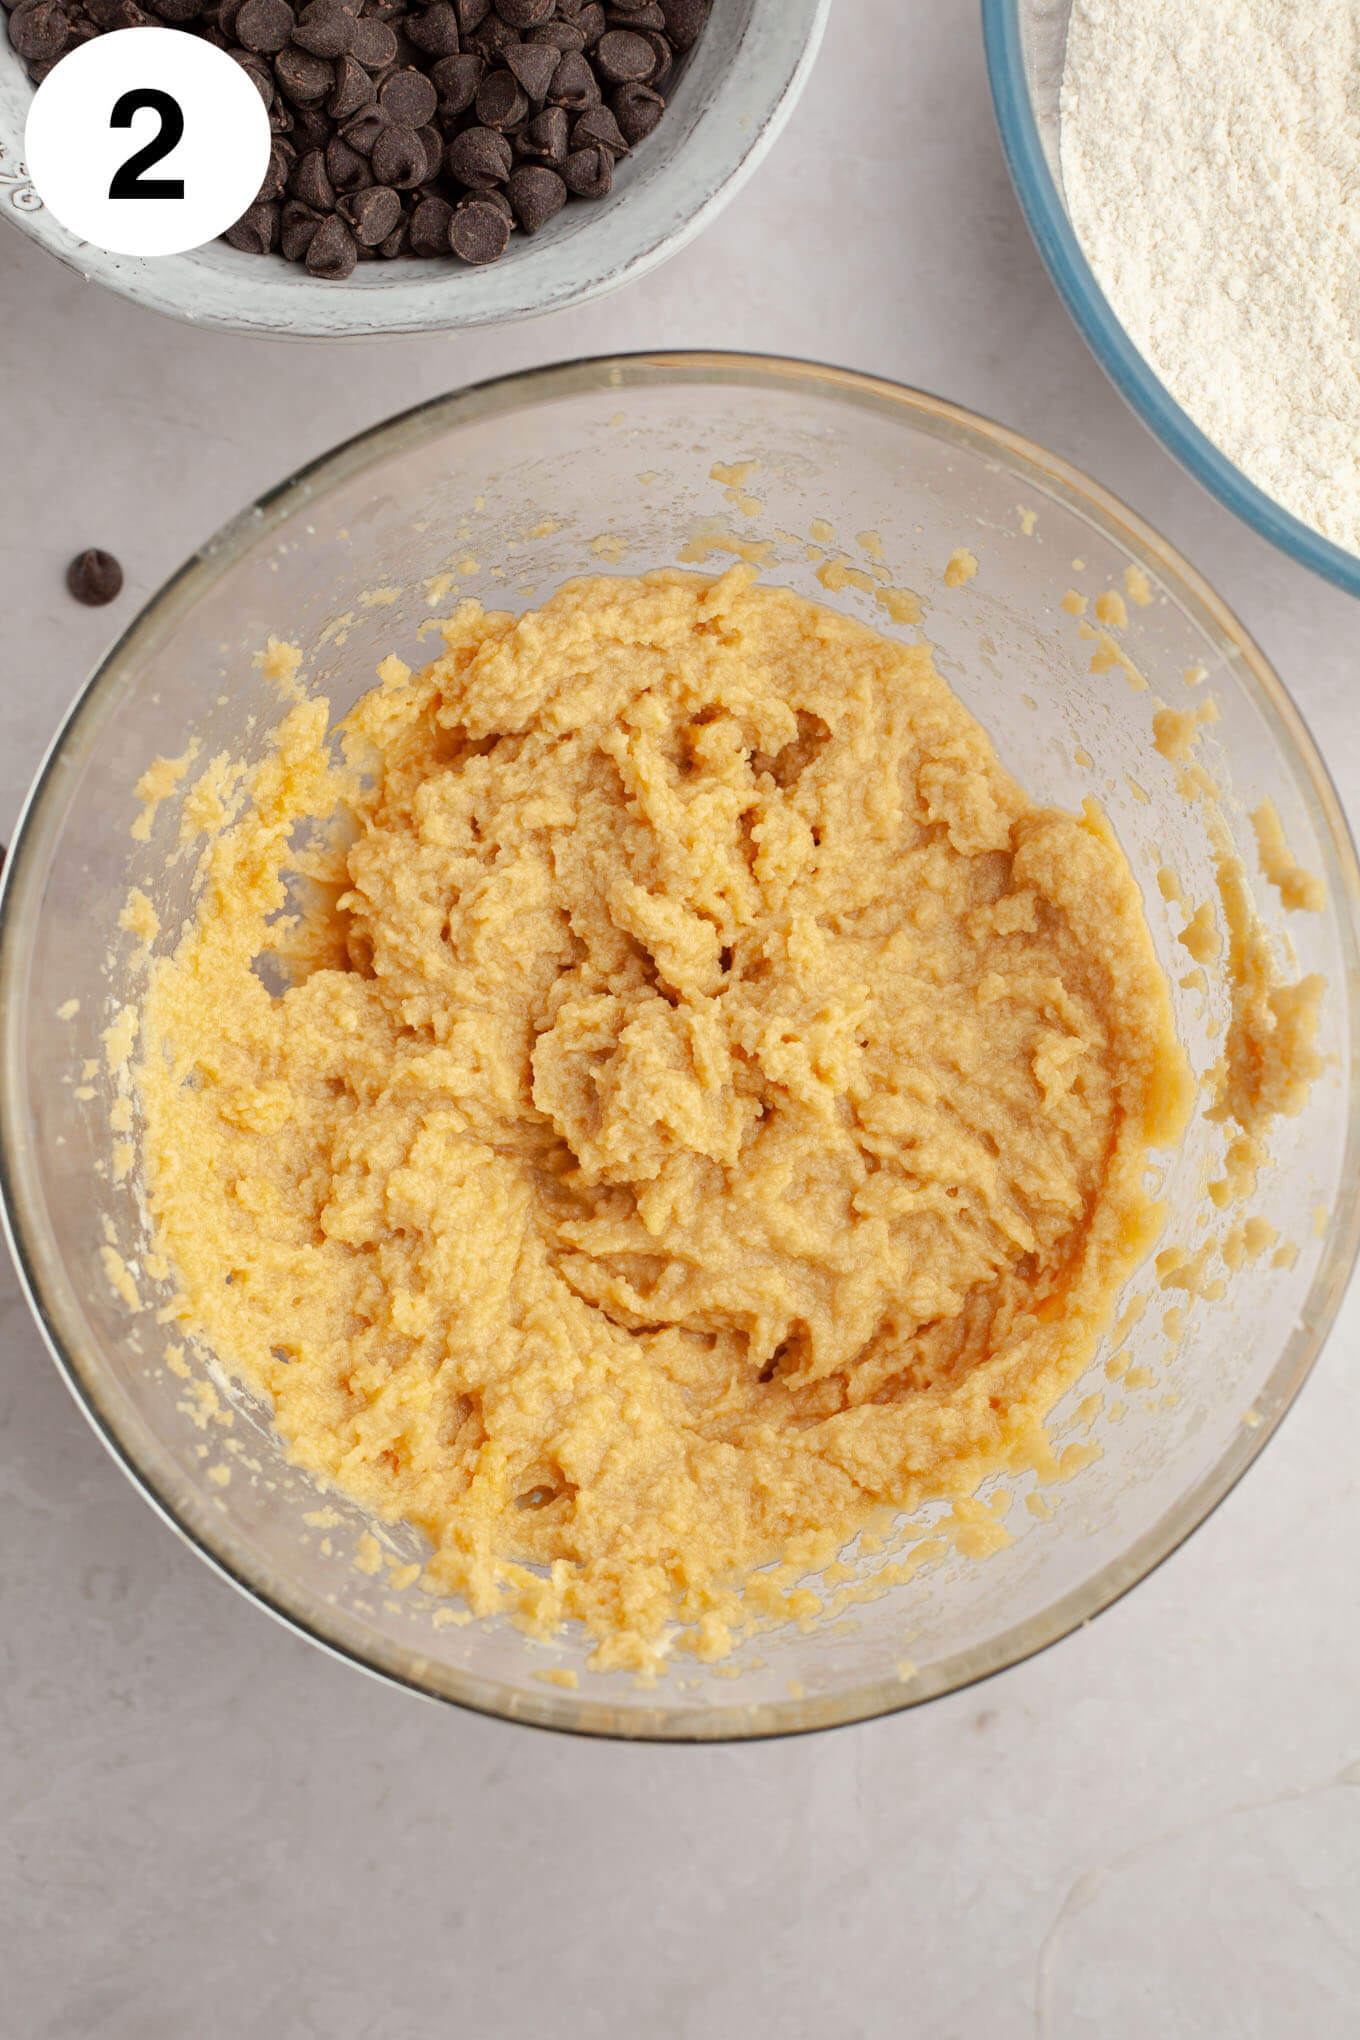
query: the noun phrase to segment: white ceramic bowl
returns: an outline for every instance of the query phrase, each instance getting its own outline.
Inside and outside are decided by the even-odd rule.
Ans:
[[[0,30],[0,212],[79,274],[141,304],[198,325],[296,338],[368,337],[480,326],[550,312],[597,297],[652,269],[689,242],[740,187],[769,149],[792,109],[813,63],[832,0],[716,0],[706,30],[687,60],[658,130],[621,164],[608,199],[568,207],[533,240],[517,235],[503,260],[480,270],[444,260],[411,258],[361,265],[344,284],[315,280],[299,265],[240,253],[219,240],[176,257],[140,258],[106,253],[68,233],[35,193],[22,162],[24,128],[33,91],[19,59]]]

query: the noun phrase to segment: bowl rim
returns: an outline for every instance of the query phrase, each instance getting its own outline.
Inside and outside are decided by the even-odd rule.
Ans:
[[[1149,525],[1078,468],[1000,424],[931,394],[832,365],[736,352],[651,351],[571,360],[497,377],[427,401],[362,432],[299,469],[218,531],[154,594],[97,666],[57,730],[26,799],[0,886],[0,1215],[27,1302],[57,1368],[92,1427],[133,1485],[181,1538],[223,1578],[297,1634],[390,1684],[497,1718],[606,1739],[667,1742],[745,1741],[824,1730],[910,1709],[1004,1671],[1085,1626],[1165,1561],[1219,1505],[1274,1434],[1315,1362],[1337,1312],[1360,1247],[1360,1087],[1349,1084],[1343,1182],[1356,1187],[1336,1201],[1306,1300],[1255,1405],[1257,1428],[1239,1427],[1221,1457],[1120,1556],[1036,1614],[917,1674],[911,1682],[875,1680],[837,1694],[695,1710],[665,1705],[636,1709],[549,1687],[535,1693],[444,1666],[433,1667],[414,1650],[363,1649],[341,1633],[346,1618],[314,1595],[288,1592],[288,1582],[256,1576],[220,1531],[229,1519],[188,1522],[98,1394],[99,1372],[67,1345],[56,1300],[46,1292],[43,1259],[64,1276],[59,1259],[46,1253],[45,1210],[29,1153],[23,1044],[28,959],[50,850],[64,816],[64,783],[114,714],[124,669],[248,549],[305,508],[325,484],[345,480],[423,440],[584,392],[652,385],[770,388],[788,384],[883,415],[906,412],[971,454],[1024,466],[1049,496],[1098,515],[1114,539],[1160,576],[1172,578],[1178,600],[1230,646],[1249,697],[1281,746],[1320,840],[1342,953],[1348,1077],[1360,1050],[1360,865],[1341,803],[1303,718],[1262,652],[1197,571]]]
[[[982,0],[982,24],[990,89],[1004,156],[1019,204],[1042,261],[1067,310],[1107,377],[1132,409],[1188,473],[1252,529],[1288,555],[1351,594],[1360,596],[1360,557],[1323,536],[1266,493],[1218,448],[1179,404],[1128,335],[1086,259],[1046,156],[1027,85],[1020,22],[1022,0]]]
[[[41,203],[22,160],[22,134],[13,150],[0,140],[0,187],[4,216],[65,267],[129,301],[202,329],[231,331],[277,340],[372,340],[430,333],[467,331],[537,317],[594,301],[651,272],[690,244],[740,191],[762,162],[791,115],[812,72],[833,0],[753,0],[733,59],[670,153],[643,158],[641,182],[597,221],[587,217],[567,240],[544,242],[560,273],[545,285],[528,249],[517,262],[468,273],[451,265],[442,273],[391,274],[411,265],[380,264],[384,282],[341,287],[297,275],[289,265],[242,256],[240,301],[212,302],[224,271],[193,266],[216,242],[174,256],[145,258],[115,254],[78,239]],[[753,45],[767,58],[768,90],[751,104],[749,51]],[[675,220],[676,169],[697,195],[692,210]],[[0,78],[16,72],[26,85],[22,64],[0,35]],[[467,284],[487,281],[486,302],[471,309]],[[268,309],[246,309],[262,297]],[[194,294],[207,288],[207,307]]]

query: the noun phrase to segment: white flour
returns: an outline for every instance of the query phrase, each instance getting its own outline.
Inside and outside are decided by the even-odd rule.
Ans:
[[[1332,540],[1360,554],[1360,0],[1074,0],[1061,101],[1061,165],[1074,224],[1089,261],[1131,337],[1193,420],[1264,490]]]

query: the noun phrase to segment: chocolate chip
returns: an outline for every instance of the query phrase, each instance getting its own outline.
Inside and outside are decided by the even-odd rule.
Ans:
[[[475,126],[463,130],[449,144],[446,158],[449,174],[460,183],[475,191],[485,190],[505,181],[513,166],[513,150],[503,135],[487,127]]]
[[[249,254],[268,254],[277,244],[279,235],[280,209],[277,203],[256,201],[226,232],[225,238],[231,246]]]
[[[454,252],[468,264],[481,265],[496,261],[503,255],[510,239],[511,227],[503,212],[484,198],[479,198],[455,211],[450,228],[450,244]]]
[[[376,101],[363,108],[346,123],[340,132],[340,139],[362,156],[370,156],[381,134],[392,124],[386,111]]]
[[[345,223],[337,214],[332,214],[320,224],[306,249],[304,260],[310,274],[326,280],[343,280],[351,274],[357,262],[356,244]]]
[[[296,152],[290,144],[277,139],[271,145],[268,167],[257,196],[257,202],[263,202],[283,197],[296,161]]]
[[[410,218],[409,245],[414,254],[429,256],[444,255],[450,251],[449,229],[453,218],[454,208],[440,196],[428,196],[420,200]]]
[[[350,54],[369,71],[379,71],[396,61],[398,50],[398,41],[395,33],[385,21],[363,18],[356,23]]]
[[[475,104],[477,120],[485,127],[504,131],[516,129],[528,118],[530,110],[529,99],[512,73],[507,68],[490,71],[478,87]]]
[[[555,0],[496,0],[497,12],[503,20],[518,30],[539,26],[548,21],[554,12]]]
[[[528,123],[518,138],[520,154],[527,159],[536,159],[559,165],[564,162],[569,150],[570,117],[563,107],[548,107]]]
[[[77,601],[88,606],[104,606],[115,599],[123,587],[124,577],[121,565],[115,556],[105,550],[90,548],[77,555],[68,565],[66,576],[68,590]]]
[[[574,22],[556,21],[528,31],[523,39],[522,47],[537,46],[554,48],[560,53],[584,50],[586,39]]]
[[[409,245],[409,223],[403,215],[397,227],[377,248],[377,254],[384,259],[392,259],[407,252]]]
[[[296,104],[317,103],[329,94],[335,80],[331,65],[314,54],[290,46],[274,58],[274,75],[281,91]]]
[[[494,206],[513,227],[515,222],[513,209],[504,191],[497,189],[476,193],[466,193],[455,203],[455,213],[470,206],[483,203]]]
[[[464,44],[480,51],[491,62],[497,61],[502,50],[518,41],[517,32],[494,13],[489,15],[472,35],[464,38]]]
[[[266,58],[236,48],[229,53],[255,85],[267,109],[273,105],[277,97],[273,72]]]
[[[515,79],[534,106],[539,106],[545,100],[561,57],[554,48],[521,43],[505,49],[503,60],[507,70]]]
[[[561,173],[570,192],[580,197],[596,199],[606,197],[612,186],[613,158],[607,149],[597,146],[591,146],[570,152]]]
[[[425,72],[407,66],[393,71],[383,82],[378,91],[378,103],[393,122],[417,129],[424,126],[434,118],[438,104],[438,90]]]
[[[205,0],[151,0],[151,8],[158,18],[164,21],[181,26],[202,16],[205,11]]]
[[[595,65],[601,79],[611,84],[648,81],[656,68],[656,53],[644,36],[631,30],[610,29],[600,39],[595,52]]]
[[[367,159],[340,137],[335,137],[327,146],[325,152],[325,169],[335,190],[338,194],[347,194],[363,188],[375,181]]]
[[[281,212],[280,243],[282,254],[290,261],[302,261],[312,239],[321,223],[321,214],[294,198],[284,202]]]
[[[593,144],[606,148],[616,158],[628,153],[629,146],[612,111],[604,105],[591,109],[578,117],[571,131],[571,149],[579,149]]]
[[[326,103],[326,111],[336,122],[344,122],[375,99],[376,93],[374,82],[365,69],[352,54],[345,54],[334,65],[335,88]]]
[[[639,84],[624,84],[611,95],[610,107],[622,133],[630,145],[637,145],[654,130],[664,111],[665,101],[653,88]]]
[[[367,188],[342,199],[337,210],[349,225],[357,241],[364,246],[377,246],[396,230],[402,216],[401,197],[394,188],[379,185]]]
[[[333,59],[352,52],[356,38],[358,23],[340,0],[309,0],[299,16],[292,38],[297,46],[320,58]]]
[[[400,124],[392,124],[378,136],[373,148],[371,160],[373,176],[376,182],[400,189],[411,189],[427,179],[427,162],[424,144],[414,128]]]
[[[583,46],[588,49],[594,46],[605,31],[607,26],[603,7],[597,4],[584,6],[574,17],[575,23],[583,38]]]
[[[439,177],[443,172],[445,143],[439,128],[433,124],[428,124],[416,131],[425,153],[425,171],[417,186],[430,183]]]
[[[332,136],[333,130],[331,122],[327,120],[319,107],[309,106],[295,106],[292,111],[292,137],[299,150],[319,148],[324,150]]]
[[[24,4],[14,9],[9,18],[9,39],[16,53],[29,64],[54,62],[65,50],[70,40],[71,26],[70,20],[59,0],[24,0]]]
[[[287,46],[293,34],[296,21],[293,10],[286,0],[246,0],[236,18],[234,33],[238,41],[249,50],[260,53],[277,54]]]
[[[549,90],[548,101],[574,112],[582,112],[601,101],[601,89],[594,70],[584,54],[567,53],[559,60]]]
[[[534,234],[560,211],[567,202],[568,192],[563,178],[554,170],[542,164],[525,164],[515,169],[508,180],[507,195],[517,220],[527,233]]]
[[[327,213],[335,209],[336,193],[327,170],[325,153],[320,150],[312,150],[301,156],[288,182],[289,195],[319,213]]]
[[[641,33],[655,53],[655,65],[649,82],[654,89],[662,89],[669,80],[674,67],[674,52],[668,39],[660,32],[646,28]]]
[[[457,14],[460,30],[465,38],[479,27],[491,10],[491,0],[454,0],[455,10]]]
[[[477,88],[484,72],[484,61],[476,52],[466,52],[456,56],[441,59],[433,66],[430,74],[439,95],[438,114],[446,120],[454,120],[473,105]]]
[[[435,0],[435,4],[426,7],[418,14],[412,14],[404,19],[404,31],[412,43],[429,56],[444,57],[459,53],[461,45],[457,15],[449,0]]]
[[[665,31],[675,48],[682,52],[688,50],[697,40],[707,18],[709,0],[657,0],[664,18]]]

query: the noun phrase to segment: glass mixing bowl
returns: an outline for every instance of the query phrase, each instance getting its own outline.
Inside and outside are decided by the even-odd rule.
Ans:
[[[1188,471],[1255,530],[1295,558],[1353,594],[1360,595],[1360,557],[1332,543],[1267,495],[1225,456],[1181,408],[1127,334],[1085,259],[1067,210],[1060,161],[1060,94],[1072,0],[981,0],[991,90],[1005,155],[1017,195],[1041,256],[1070,314],[1116,388]]]
[[[1219,1501],[1269,1438],[1318,1353],[1357,1248],[1357,1123],[1350,1074],[1355,1022],[1357,864],[1335,796],[1298,713],[1259,651],[1187,563],[1097,485],[1014,434],[931,397],[831,368],[738,356],[686,354],[595,360],[514,376],[432,402],[341,447],[247,510],[198,552],[133,623],[78,700],[39,775],[10,859],[0,913],[0,1167],[13,1246],[34,1311],[75,1396],[133,1481],[203,1556],[260,1603],[336,1653],[428,1695],[551,1727],[637,1738],[743,1737],[818,1728],[904,1708],[1004,1667],[1086,1621],[1154,1567]],[[1321,1046],[1329,1060],[1299,1116],[1279,1122],[1253,1206],[1294,1250],[1241,1265],[1214,1301],[1159,1289],[1150,1265],[1128,1287],[1149,1303],[1117,1352],[1113,1337],[1052,1418],[1068,1478],[1037,1493],[1032,1474],[986,1491],[1011,1540],[985,1559],[946,1546],[910,1583],[842,1605],[812,1627],[761,1634],[719,1666],[678,1655],[654,1686],[588,1671],[581,1637],[534,1645],[501,1620],[464,1623],[419,1590],[395,1591],[389,1567],[421,1556],[414,1532],[380,1528],[376,1573],[355,1569],[371,1524],[289,1465],[262,1410],[198,1360],[185,1380],[153,1309],[169,1292],[147,1267],[136,1174],[114,1181],[105,1029],[139,991],[136,943],[116,925],[130,885],[149,894],[170,942],[192,903],[194,856],[179,855],[175,796],[138,841],[134,784],[155,755],[260,754],[279,699],[252,657],[273,633],[307,648],[306,681],[345,710],[390,649],[419,662],[422,625],[457,593],[521,610],[581,571],[641,570],[708,553],[714,567],[764,541],[768,577],[897,632],[915,589],[942,668],[1032,795],[1073,808],[1092,789],[1103,799],[1142,886],[1154,940],[1172,978],[1186,975],[1182,911],[1164,900],[1155,873],[1173,863],[1190,901],[1215,898],[1204,802],[1187,801],[1149,739],[1155,704],[1218,701],[1199,756],[1223,786],[1222,818],[1256,872],[1248,810],[1269,794],[1297,857],[1327,880],[1326,911],[1287,917],[1298,966],[1326,974]],[[1203,1196],[1221,1166],[1223,1136],[1200,1113],[1164,1171],[1168,1242],[1196,1248],[1224,1223]],[[1140,692],[1061,603],[1067,590],[1135,589],[1120,645],[1149,683]],[[1201,1075],[1219,1055],[1227,992],[1176,991],[1177,1026]],[[944,568],[960,546],[976,554],[976,577],[950,588]],[[1283,937],[1280,902],[1259,884],[1261,915]],[[1162,1328],[1168,1303],[1185,1313],[1178,1344]],[[152,1307],[133,1313],[110,1274]]]

